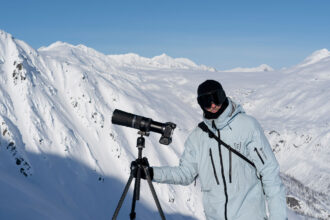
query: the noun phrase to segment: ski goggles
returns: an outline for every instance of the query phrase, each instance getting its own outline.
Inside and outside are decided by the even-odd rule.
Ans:
[[[211,107],[212,103],[216,104],[214,105],[219,105],[223,103],[226,97],[221,90],[215,90],[213,91],[199,95],[197,98],[197,100],[199,104],[202,108],[206,108],[206,109]]]

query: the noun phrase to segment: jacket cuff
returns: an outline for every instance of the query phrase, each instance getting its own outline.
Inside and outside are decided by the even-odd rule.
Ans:
[[[161,172],[159,168],[157,167],[152,167],[153,173],[153,179],[151,179],[155,182],[161,182]]]

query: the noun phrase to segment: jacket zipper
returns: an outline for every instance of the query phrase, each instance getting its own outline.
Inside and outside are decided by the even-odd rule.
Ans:
[[[217,183],[218,186],[219,184],[219,182],[216,171],[213,158],[212,153],[211,147],[209,150],[209,154],[210,156],[213,169],[215,178]]]
[[[261,156],[258,150],[256,149],[258,148],[254,148],[254,149],[256,152],[263,165],[264,165],[264,161]]]
[[[226,199],[225,202],[225,211],[224,216],[225,214],[225,220],[228,220],[227,216],[227,212],[228,198],[227,188],[225,176],[224,171],[222,155],[221,150],[221,146],[222,145],[218,144],[219,154],[220,159],[221,171],[224,187],[225,199]],[[217,128],[218,136],[220,139],[220,132]]]

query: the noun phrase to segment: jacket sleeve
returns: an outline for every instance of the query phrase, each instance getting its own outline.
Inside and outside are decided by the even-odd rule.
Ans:
[[[192,135],[190,135],[186,141],[184,151],[180,159],[179,166],[171,167],[166,166],[162,167],[153,167],[154,176],[153,177],[153,181],[155,182],[173,184],[188,185],[194,181],[194,179],[197,175],[196,149],[194,141],[192,141]]]
[[[254,130],[251,141],[248,146],[250,153],[250,155],[256,166],[258,174],[262,177],[263,188],[265,193],[269,212],[269,220],[287,220],[285,188],[282,182],[279,174],[280,172],[279,165],[268,141],[264,134],[263,130],[257,121],[255,121],[254,125]]]

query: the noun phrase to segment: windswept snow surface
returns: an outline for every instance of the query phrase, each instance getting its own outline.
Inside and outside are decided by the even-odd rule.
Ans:
[[[202,113],[196,101],[196,89],[199,83],[207,79],[219,80],[230,97],[243,105],[248,114],[255,116],[262,124],[280,164],[282,178],[287,188],[290,219],[328,219],[330,215],[330,130],[330,106],[327,102],[330,98],[330,58],[323,55],[314,55],[296,66],[282,71],[254,72],[220,72],[183,58],[172,58],[164,54],[153,58],[143,58],[136,54],[114,55],[105,55],[83,45],[74,46],[63,42],[57,42],[49,46],[35,50],[22,41],[14,39],[10,34],[0,30],[0,211],[0,219],[109,219],[113,214],[129,175],[130,162],[137,157],[136,140],[138,136],[136,129],[110,124],[113,109],[119,109],[161,122],[171,121],[177,124],[171,146],[159,145],[160,134],[152,133],[146,139],[146,146],[143,152],[148,158],[151,165],[177,165],[187,136],[202,118]],[[167,219],[204,219],[199,182],[196,186],[181,186],[154,184],[159,199]],[[158,219],[159,215],[146,182],[142,180],[140,200],[137,204],[137,219]],[[127,219],[131,206],[133,183],[119,214],[118,219]]]

